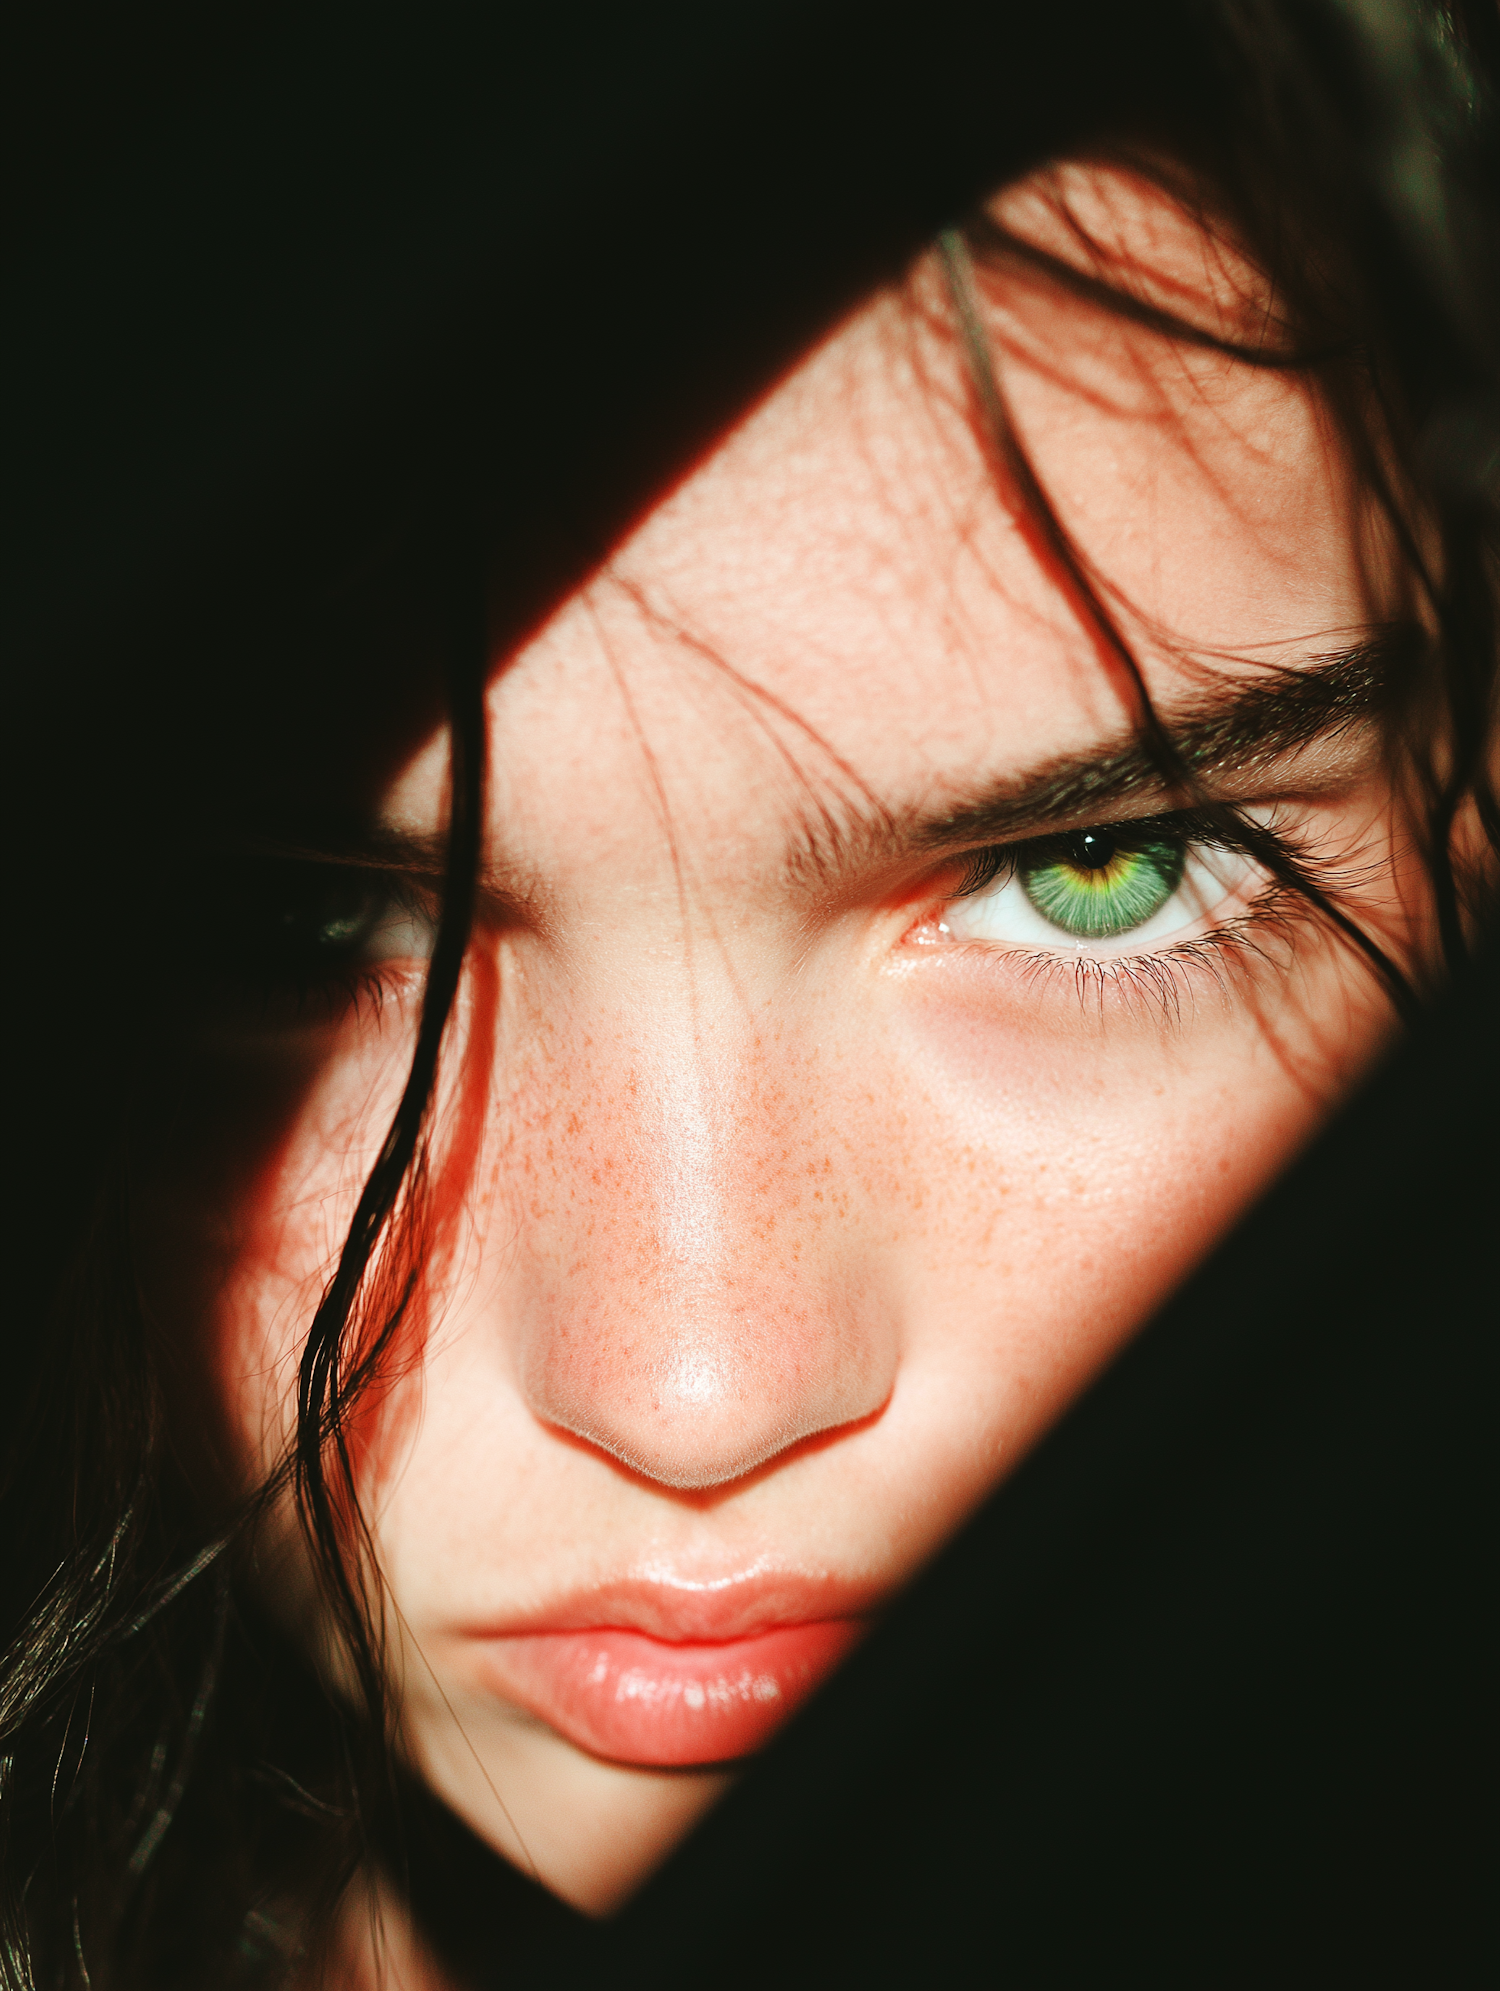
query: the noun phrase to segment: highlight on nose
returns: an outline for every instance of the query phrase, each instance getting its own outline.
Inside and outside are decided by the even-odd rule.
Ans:
[[[864,1421],[886,1404],[894,1384],[898,1356],[895,1306],[858,1215],[859,1199],[830,1178],[832,1144],[806,1117],[807,1087],[791,1085],[737,1035],[728,998],[715,1033],[685,1009],[682,990],[669,982],[658,991],[649,1044],[609,1074],[577,1061],[594,1079],[585,1115],[587,1138],[548,1148],[550,1194],[521,1224],[508,1294],[509,1336],[520,1388],[534,1414],[664,1487],[697,1491],[739,1480],[808,1438]],[[814,1176],[819,1184],[814,1204],[802,1200]]]
[[[809,1437],[861,1421],[879,1410],[889,1397],[896,1368],[894,1326],[859,1310],[829,1309],[816,1321],[803,1314],[777,1322],[769,1306],[753,1320],[709,1306],[684,1316],[643,1320],[627,1307],[553,1324],[527,1337],[520,1382],[534,1415],[588,1443],[645,1477],[677,1490],[700,1490],[738,1480]]]

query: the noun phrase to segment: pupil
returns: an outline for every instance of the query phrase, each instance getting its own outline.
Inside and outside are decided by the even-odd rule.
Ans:
[[[1078,869],[1097,870],[1105,868],[1113,859],[1117,847],[1115,838],[1108,830],[1084,830],[1073,834],[1069,839],[1069,859]]]

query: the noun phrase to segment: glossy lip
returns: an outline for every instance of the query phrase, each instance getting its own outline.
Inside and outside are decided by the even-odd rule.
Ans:
[[[564,1738],[593,1755],[628,1765],[665,1768],[728,1763],[756,1752],[811,1694],[869,1630],[871,1597],[844,1584],[755,1575],[708,1584],[633,1580],[594,1587],[521,1620],[466,1633],[486,1690],[540,1718]]]

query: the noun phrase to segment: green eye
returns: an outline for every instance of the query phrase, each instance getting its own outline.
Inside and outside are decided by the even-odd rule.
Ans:
[[[1185,847],[1156,837],[1129,841],[1110,829],[1093,829],[1073,833],[1050,847],[1045,858],[1020,866],[1020,881],[1028,900],[1045,919],[1069,934],[1086,939],[1115,938],[1145,924],[1170,900],[1181,884],[1185,860]]]

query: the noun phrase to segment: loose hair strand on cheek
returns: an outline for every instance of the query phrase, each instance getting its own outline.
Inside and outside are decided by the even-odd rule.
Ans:
[[[298,1515],[349,1666],[367,1749],[367,1804],[388,1790],[392,1718],[387,1683],[378,1562],[362,1510],[348,1423],[360,1399],[375,1384],[409,1314],[419,1286],[427,1215],[431,1116],[440,1055],[468,948],[482,846],[486,781],[485,686],[489,653],[483,561],[478,556],[454,566],[443,633],[449,733],[449,816],[440,919],[426,978],[415,1048],[400,1102],[355,1210],[336,1269],[313,1318],[299,1364],[296,1431],[291,1468]],[[452,533],[456,548],[474,550],[478,534],[462,522]]]

